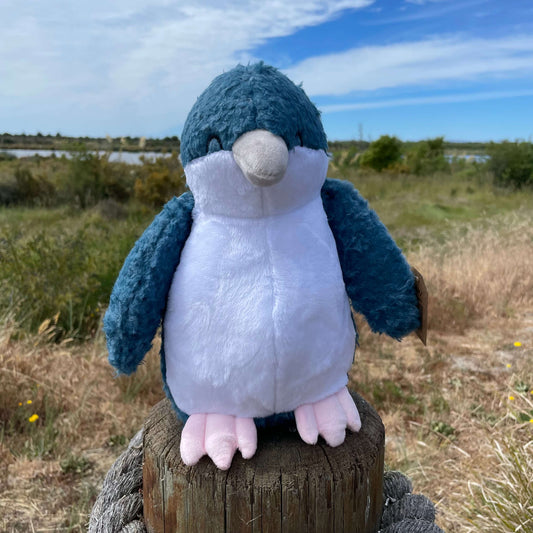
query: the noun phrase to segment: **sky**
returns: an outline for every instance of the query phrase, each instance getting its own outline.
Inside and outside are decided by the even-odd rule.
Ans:
[[[92,0],[86,3],[69,0],[3,0],[0,6],[0,132],[84,136],[136,136],[159,137],[179,135],[192,104],[215,76],[239,64],[262,60],[278,68],[299,84],[321,111],[328,140],[364,139],[373,140],[386,133],[408,141],[442,136],[451,141],[475,141],[533,139],[533,0],[266,0]]]

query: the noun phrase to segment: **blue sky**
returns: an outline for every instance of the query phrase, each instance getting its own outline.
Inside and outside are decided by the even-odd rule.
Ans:
[[[205,0],[201,1],[161,0],[93,0],[89,2],[3,0],[0,24],[0,131],[102,136],[154,136],[179,135],[191,105],[213,77],[239,63],[261,60],[276,66],[303,87],[321,111],[328,139],[374,139],[385,133],[413,140],[443,135],[450,140],[532,139],[533,135],[533,0]]]

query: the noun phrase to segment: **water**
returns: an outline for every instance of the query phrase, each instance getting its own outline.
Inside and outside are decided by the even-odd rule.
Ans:
[[[478,163],[483,163],[490,159],[490,156],[485,154],[460,154],[450,155],[446,154],[445,157],[450,163],[454,158],[460,159],[464,159],[468,161],[474,161]]]
[[[147,152],[115,152],[110,153],[110,161],[119,161],[130,164],[141,164],[140,157],[144,156],[148,158],[164,157],[168,157],[171,153]],[[45,150],[15,149],[9,150],[1,149],[0,153],[9,153],[18,158],[30,157],[37,155],[44,157],[50,157],[54,155],[58,157],[64,156],[70,159],[71,155],[70,151],[56,150]],[[485,162],[489,159],[489,156],[484,154],[464,154],[450,155],[446,154],[446,159],[451,162],[454,157],[471,161],[475,161],[480,163]],[[99,154],[103,155],[106,152],[100,151]]]
[[[147,158],[166,157],[170,156],[170,153],[146,152],[111,152],[109,159],[111,161],[119,161],[130,164],[141,164],[140,157],[143,156]],[[37,155],[41,157],[50,157],[55,156],[59,158],[63,156],[67,158],[71,158],[71,152],[62,150],[49,150],[13,149],[9,150],[1,149],[0,153],[8,153],[13,155],[18,158],[22,158],[31,157]],[[99,154],[102,155],[106,152],[100,151]]]

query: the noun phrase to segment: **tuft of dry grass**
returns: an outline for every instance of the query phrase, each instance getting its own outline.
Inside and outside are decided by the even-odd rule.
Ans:
[[[477,319],[488,321],[510,316],[520,310],[533,305],[533,221],[530,213],[519,212],[493,218],[480,225],[457,226],[446,235],[442,244],[435,239],[427,241],[410,254],[409,260],[424,275],[430,295],[429,325],[432,330],[447,331],[460,331],[474,324]]]
[[[517,443],[511,439],[507,438],[501,443],[495,440],[487,452],[488,459],[495,464],[495,468],[488,479],[485,472],[479,472],[479,479],[468,483],[472,500],[467,512],[474,514],[472,521],[475,529],[485,531],[505,531],[522,532],[533,531],[533,439],[526,443]]]

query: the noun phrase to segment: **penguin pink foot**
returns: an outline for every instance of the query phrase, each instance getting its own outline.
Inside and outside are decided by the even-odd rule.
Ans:
[[[312,404],[305,404],[295,409],[295,418],[298,431],[303,441],[309,444],[316,444],[320,434],[330,446],[335,447],[343,443],[345,438],[345,428],[358,433],[361,427],[360,415],[347,388],[343,387],[339,392]]]
[[[208,455],[219,469],[225,470],[229,469],[234,455],[238,448],[241,452],[243,458],[248,459],[254,455],[257,447],[257,432],[253,418],[240,418],[228,415],[212,414],[193,414],[187,420],[182,432],[180,446],[180,451],[183,462],[189,466],[195,465],[203,455]]]

